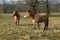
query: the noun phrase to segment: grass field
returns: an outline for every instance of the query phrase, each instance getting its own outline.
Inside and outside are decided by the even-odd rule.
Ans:
[[[15,25],[13,21],[13,17],[12,19],[11,14],[0,14],[0,40],[60,40],[60,17],[49,17],[49,26],[48,30],[43,31],[45,30],[43,30],[44,26],[43,25],[45,24],[41,23],[40,24],[40,29],[41,27],[40,31],[37,26],[35,31],[34,29],[33,31],[34,26],[33,28],[32,23],[30,19],[25,19],[23,18],[23,14],[21,14],[21,16],[20,25],[18,26]]]

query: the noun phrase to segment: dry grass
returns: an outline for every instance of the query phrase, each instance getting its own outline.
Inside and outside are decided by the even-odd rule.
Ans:
[[[39,30],[37,26],[35,31],[34,29],[33,31],[34,26],[33,28],[32,23],[30,19],[24,19],[23,16],[25,14],[21,14],[21,17],[20,24],[21,25],[17,26],[13,23],[13,19],[11,18],[11,14],[0,14],[0,40],[60,40],[60,17],[50,17],[49,20],[49,26],[48,30],[44,31],[43,28],[44,28],[43,25],[45,24],[41,23],[40,26],[41,29]]]

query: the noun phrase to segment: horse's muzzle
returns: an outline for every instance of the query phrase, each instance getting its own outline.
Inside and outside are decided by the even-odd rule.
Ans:
[[[28,17],[24,16],[25,19]]]

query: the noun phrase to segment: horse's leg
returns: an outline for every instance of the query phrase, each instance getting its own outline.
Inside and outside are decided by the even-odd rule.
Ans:
[[[15,22],[15,25],[17,25],[17,19]]]
[[[50,21],[47,20],[43,23],[45,23],[44,27],[45,25],[44,30],[46,30],[48,29],[48,22]]]
[[[39,24],[40,23],[37,23],[37,26],[40,30]]]
[[[15,25],[17,25],[17,17],[15,15],[14,18]]]
[[[35,29],[36,25],[34,22],[33,27],[34,25],[34,31],[36,28]]]
[[[33,24],[34,30],[36,29],[35,26],[36,28],[36,23],[34,21]]]
[[[36,23],[36,22],[33,18],[32,21],[34,29],[35,31]]]
[[[17,22],[18,26],[19,24],[19,19]]]
[[[18,20],[14,19],[15,25],[17,25],[17,21]]]

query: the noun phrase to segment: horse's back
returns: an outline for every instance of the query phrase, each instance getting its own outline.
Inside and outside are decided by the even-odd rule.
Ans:
[[[45,13],[41,13],[37,15],[43,16],[47,16],[47,14]]]
[[[35,20],[39,22],[43,22],[43,21],[47,20],[48,16],[46,13],[42,13],[37,15],[36,14]]]

